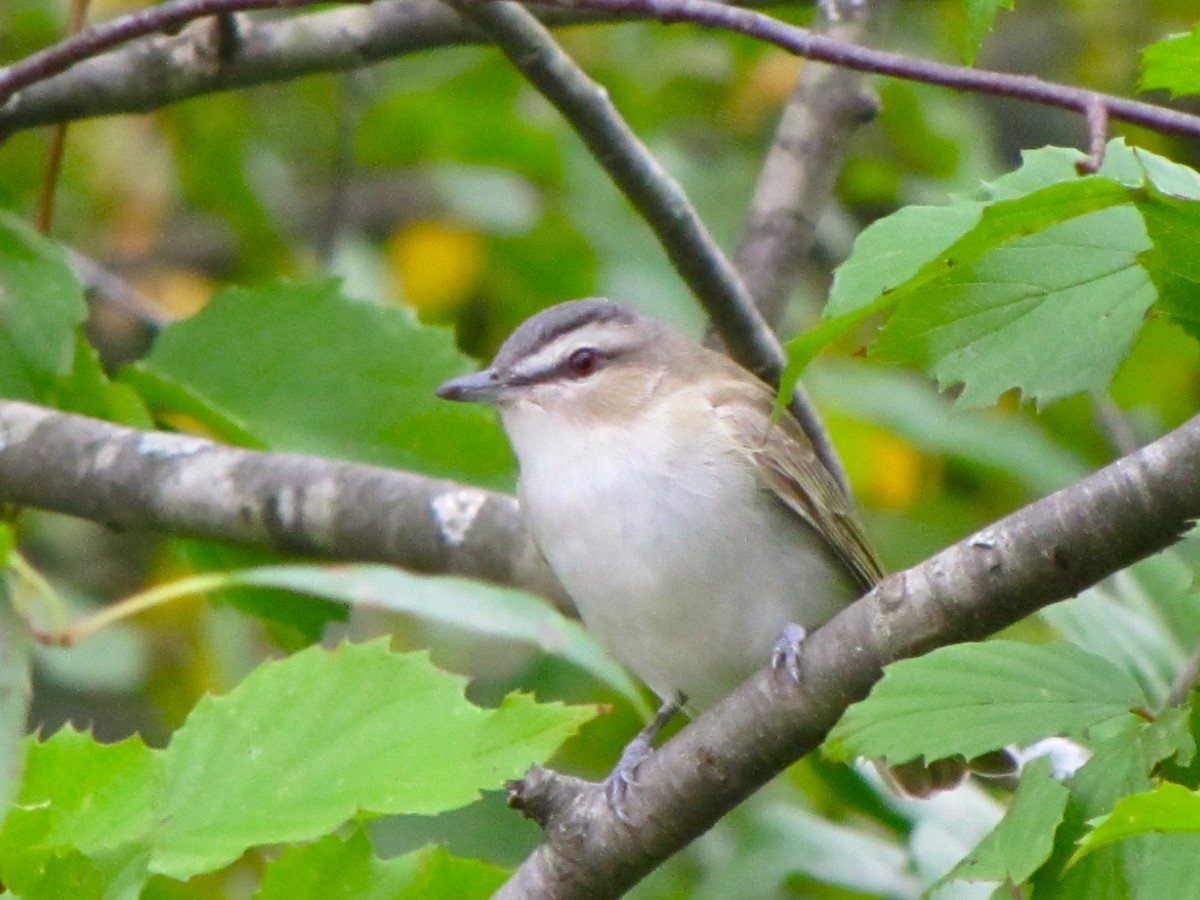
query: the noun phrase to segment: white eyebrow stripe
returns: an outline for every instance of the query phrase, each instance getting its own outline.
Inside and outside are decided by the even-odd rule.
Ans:
[[[592,347],[606,355],[610,355],[629,346],[631,342],[627,326],[616,322],[604,321],[586,324],[555,338],[518,362],[512,371],[518,378],[533,380],[550,372],[559,367],[570,352],[581,347]]]

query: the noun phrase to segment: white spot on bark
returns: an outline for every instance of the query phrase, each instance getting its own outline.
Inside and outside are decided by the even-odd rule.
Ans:
[[[10,410],[6,409],[0,419],[0,450],[22,443],[27,440],[42,421],[55,413],[48,410],[44,411],[24,404],[14,403]]]
[[[462,544],[487,498],[486,491],[464,488],[439,495],[431,501],[431,508],[441,534],[448,544],[455,546]]]
[[[119,455],[119,445],[113,443],[109,443],[101,446],[97,451],[94,457],[92,465],[92,469],[96,471],[102,471],[107,469],[114,465]]]
[[[155,457],[171,457],[192,455],[211,446],[211,442],[202,438],[161,432],[147,432],[140,437],[138,444],[138,451],[145,455]]]

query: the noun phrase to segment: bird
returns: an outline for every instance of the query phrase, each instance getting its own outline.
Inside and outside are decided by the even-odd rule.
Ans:
[[[884,574],[847,496],[823,464],[799,423],[787,412],[774,416],[775,390],[725,355],[700,344],[673,327],[606,298],[583,298],[549,306],[518,325],[484,370],[450,380],[436,389],[440,398],[493,405],[518,462],[518,501],[534,541],[577,609],[586,628],[665,702],[653,729],[681,702],[689,716],[711,707],[768,661],[795,674],[800,640],[878,582]],[[917,766],[902,768],[892,779],[903,792],[919,796],[958,783],[961,765]],[[648,730],[623,753],[616,781],[628,784],[652,737]]]

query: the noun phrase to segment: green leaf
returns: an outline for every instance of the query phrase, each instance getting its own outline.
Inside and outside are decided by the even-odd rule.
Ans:
[[[941,648],[926,655],[890,665],[867,699],[851,706],[828,737],[823,749],[832,757],[845,760],[857,756],[882,757],[898,763],[921,756],[932,759],[960,754],[970,758],[1009,744],[1026,744],[1045,736],[1069,733],[1129,712],[1146,702],[1133,679],[1105,660],[1066,643],[1034,645],[998,640]]]
[[[1051,855],[1056,831],[1063,818],[1069,795],[1069,790],[1051,776],[1049,759],[1039,757],[1026,766],[1009,810],[991,833],[948,873],[932,885],[931,890],[955,880],[976,881],[998,881],[1009,884],[1021,884]]]
[[[286,849],[266,867],[262,886],[254,900],[323,900],[334,897],[352,897],[356,900],[422,900],[487,898],[504,881],[505,871],[479,861],[452,858],[442,847],[429,847],[386,861],[375,857],[365,833],[357,829],[346,840],[331,834],[311,844]]]
[[[17,804],[0,833],[0,848],[32,847],[73,848],[88,855],[114,848],[142,837],[151,824],[161,773],[159,756],[135,736],[113,744],[99,744],[90,736],[66,726],[41,743],[30,739],[24,780]]]
[[[907,853],[896,843],[867,830],[839,824],[789,802],[771,801],[757,798],[725,819],[707,839],[721,848],[720,862],[710,858],[707,875],[697,890],[687,897],[718,898],[797,896],[783,887],[798,874],[826,885],[836,885],[854,897],[915,897],[919,891]],[[826,896],[816,892],[805,892],[799,896]],[[754,885],[754,892],[747,891],[747,885]],[[709,855],[701,852],[699,860]]]
[[[228,572],[228,584],[282,589],[319,597],[349,606],[371,607],[414,615],[426,621],[445,624],[487,636],[522,642],[569,661],[626,697],[643,716],[649,713],[642,692],[623,667],[614,662],[582,626],[557,612],[544,601],[527,592],[457,577],[418,575],[384,565],[356,565],[316,566],[303,565],[262,567]]]
[[[0,214],[0,397],[37,401],[47,398],[53,378],[69,373],[75,347],[75,330],[84,321],[86,310],[82,288],[70,269],[60,247],[14,217]]]
[[[54,399],[57,406],[66,411],[108,420],[136,428],[145,429],[154,428],[153,419],[141,398],[129,385],[110,380],[101,365],[97,352],[81,332],[76,336],[74,357],[70,372],[57,380]]]
[[[161,772],[159,756],[135,737],[113,744],[98,744],[92,737],[66,727],[44,741],[29,740],[25,776],[16,806],[11,810],[0,833],[0,880],[25,900],[64,898],[137,898],[147,878],[148,851],[142,840],[152,821]]]
[[[1159,293],[1158,306],[1193,337],[1200,340],[1200,201],[1171,196],[1152,189],[1139,205],[1153,246],[1141,255],[1141,262],[1151,274]]]
[[[1146,791],[1153,786],[1151,774],[1164,759],[1191,753],[1194,743],[1188,731],[1186,711],[1177,708],[1164,711],[1151,723],[1130,714],[1092,729],[1088,741],[1093,757],[1066,782],[1071,794],[1066,819],[1056,837],[1055,857],[1033,877],[1033,893],[1040,897],[1098,900],[1127,900],[1131,897],[1164,897],[1178,894],[1143,894],[1133,886],[1161,882],[1148,868],[1155,855],[1149,842],[1160,841],[1165,837],[1134,837],[1123,843],[1100,848],[1068,868],[1064,868],[1085,830],[1085,820],[1110,812],[1117,801],[1128,794]],[[1173,868],[1163,877],[1172,878],[1177,871]]]
[[[1080,842],[1074,859],[1078,859],[1099,848],[1138,834],[1172,832],[1200,832],[1200,793],[1170,782],[1165,782],[1152,791],[1126,796],[1117,801],[1111,813],[1093,821],[1093,828]]]
[[[384,640],[360,645],[342,645],[331,651],[316,646],[279,662],[263,664],[224,698],[207,698],[198,703],[164,752],[163,799],[152,835],[151,871],[182,879],[227,865],[252,845],[311,840],[358,813],[433,813],[470,803],[485,788],[495,787],[545,758],[595,713],[592,709],[535,703],[530,697],[510,695],[498,709],[478,709],[463,699],[464,679],[433,669],[424,653],[389,653]]]
[[[1124,670],[1137,681],[1151,705],[1157,707],[1163,701],[1186,654],[1142,585],[1136,573],[1125,571],[1089,590],[1072,599],[1041,609],[1039,616],[1052,624],[1059,633],[1088,652],[1101,656]]]
[[[1200,93],[1200,25],[1189,33],[1172,35],[1143,49],[1140,69],[1139,90],[1146,91],[1162,89],[1170,92],[1173,97]]]
[[[196,315],[163,329],[148,357],[122,373],[159,413],[184,412],[225,438],[255,446],[341,457],[444,477],[471,478],[489,487],[509,487],[511,482],[511,456],[490,412],[468,404],[453,404],[437,399],[432,392],[439,383],[475,366],[456,351],[449,330],[423,326],[406,310],[368,305],[345,298],[333,282],[309,284],[276,283],[256,288],[224,290]]]
[[[1155,297],[1150,279],[1136,258],[1151,245],[1137,210],[1129,205],[1095,211],[1039,227],[1034,220],[1039,210],[1029,206],[1028,234],[992,241],[989,221],[992,212],[1014,215],[1034,196],[991,206],[972,238],[989,246],[976,256],[956,257],[954,247],[942,260],[944,273],[908,290],[871,351],[887,361],[920,365],[932,373],[943,386],[962,384],[957,403],[966,406],[988,405],[1009,389],[1019,388],[1027,398],[1042,403],[1084,391],[1104,391]],[[1055,186],[1038,193],[1059,193]]]
[[[967,24],[960,38],[964,59],[969,63],[973,62],[984,37],[991,28],[995,18],[1001,9],[1013,9],[1013,0],[966,0],[965,9]]]

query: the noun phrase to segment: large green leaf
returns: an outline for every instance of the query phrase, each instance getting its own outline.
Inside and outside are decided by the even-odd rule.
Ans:
[[[227,865],[252,845],[314,839],[357,813],[433,813],[473,802],[484,788],[494,788],[545,758],[594,714],[593,709],[536,703],[529,696],[509,695],[498,709],[479,709],[464,700],[465,679],[434,670],[424,653],[396,654],[379,641],[360,645],[344,644],[332,651],[314,647],[278,662],[261,665],[227,696],[200,701],[164,751],[162,797],[151,836],[151,871],[182,879]]]
[[[200,701],[164,751],[149,750],[136,738],[105,746],[69,728],[29,747],[27,775],[17,805],[0,832],[0,875],[8,885],[23,885],[22,896],[54,897],[64,883],[89,886],[87,891],[56,896],[135,897],[151,872],[182,879],[229,864],[252,846],[314,839],[361,813],[435,812],[467,804],[550,755],[595,712],[589,708],[537,703],[528,696],[511,695],[496,709],[480,709],[463,699],[464,679],[433,669],[424,653],[396,654],[377,641],[327,650],[316,646],[286,659],[260,666],[228,695]]]
[[[1150,246],[1141,218],[1131,205],[1085,213],[997,243],[973,259],[955,257],[953,247],[941,261],[947,267],[941,275],[911,290],[881,331],[873,352],[888,361],[918,365],[931,372],[943,386],[963,385],[957,401],[964,406],[985,406],[1013,387],[1030,399],[1046,402],[1083,391],[1103,391],[1128,349],[1145,313],[1156,297],[1152,284],[1136,256]]]
[[[470,478],[493,488],[511,485],[511,457],[492,415],[484,409],[438,400],[432,392],[439,383],[475,365],[455,350],[449,330],[421,325],[408,311],[356,302],[345,297],[332,282],[301,284],[277,283],[251,289],[228,289],[217,296],[200,312],[163,330],[148,357],[123,373],[159,413],[183,412],[227,439],[263,447],[343,457],[445,477]]]
[[[54,900],[61,897],[135,900],[148,876],[146,867],[149,851],[143,840],[152,823],[161,776],[161,758],[135,737],[113,744],[99,744],[90,736],[66,727],[42,742],[29,741],[25,779],[17,802],[0,832],[0,877],[8,888],[27,900]]]
[[[1200,334],[1195,265],[1191,264],[1200,232],[1193,207],[1200,194],[1200,175],[1186,167],[1113,140],[1098,175],[1082,177],[1073,168],[1082,155],[1056,147],[1027,154],[1021,168],[986,186],[982,199],[958,200],[943,207],[909,207],[877,222],[860,235],[849,258],[837,271],[823,323],[789,343],[784,383],[788,385],[820,348],[879,313],[885,316],[873,353],[886,360],[923,367],[945,387],[960,387],[959,405],[986,405],[1013,388],[1039,404],[1080,392],[1106,389],[1153,302],[1161,294],[1162,308],[1194,334]]]
[[[38,401],[48,398],[53,379],[70,372],[75,346],[75,331],[87,316],[82,287],[68,266],[61,248],[11,215],[0,215],[0,397]]]
[[[463,578],[414,574],[385,565],[269,566],[227,572],[226,585],[281,589],[318,597],[349,606],[377,608],[414,615],[425,621],[454,626],[477,634],[525,643],[568,661],[626,697],[644,715],[648,713],[643,694],[624,669],[609,656],[579,623],[567,618],[533,595],[522,591]]]
[[[823,748],[835,758],[883,757],[897,763],[921,756],[932,759],[960,754],[970,758],[1009,744],[1026,744],[1046,736],[1070,733],[1125,714],[1146,704],[1144,696],[1132,678],[1106,660],[1066,643],[1034,645],[1002,640],[945,647],[924,656],[891,664],[866,700],[851,706],[832,731]]]

